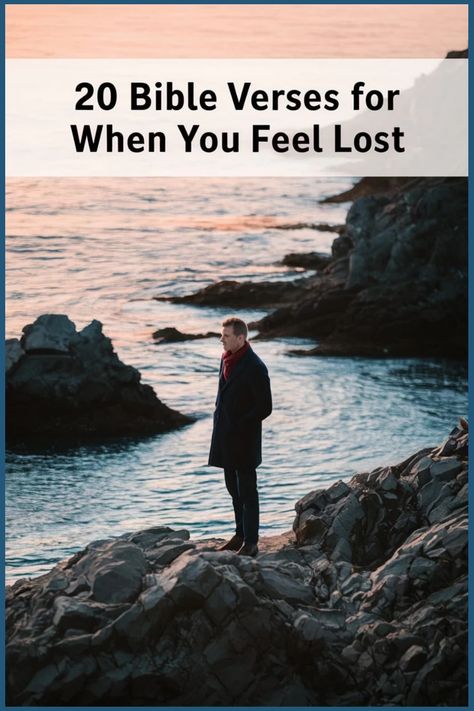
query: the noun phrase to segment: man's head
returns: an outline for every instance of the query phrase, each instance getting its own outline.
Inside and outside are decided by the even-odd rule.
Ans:
[[[246,323],[242,319],[235,317],[229,317],[223,321],[220,340],[223,345],[223,350],[228,351],[235,352],[241,348],[245,343],[247,337],[248,331]]]

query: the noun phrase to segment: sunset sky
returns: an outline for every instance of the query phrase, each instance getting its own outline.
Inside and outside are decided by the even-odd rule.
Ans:
[[[187,5],[6,5],[6,55],[10,58],[65,58],[226,57],[420,57],[443,57],[450,50],[467,48],[467,5]]]

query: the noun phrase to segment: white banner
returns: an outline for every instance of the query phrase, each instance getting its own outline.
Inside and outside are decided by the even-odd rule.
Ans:
[[[212,59],[113,60],[11,59],[6,61],[6,177],[61,176],[271,176],[467,176],[467,60],[385,59]]]

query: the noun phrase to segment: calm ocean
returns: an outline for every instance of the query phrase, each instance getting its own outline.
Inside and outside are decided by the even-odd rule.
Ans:
[[[7,337],[20,336],[22,327],[44,313],[66,313],[80,329],[94,318],[102,322],[122,361],[137,367],[167,405],[198,418],[195,424],[178,431],[141,440],[80,447],[6,451],[6,548],[8,580],[42,573],[92,540],[158,524],[189,528],[192,537],[225,535],[232,531],[231,507],[220,470],[206,466],[221,347],[217,339],[156,346],[150,334],[159,327],[174,326],[185,332],[218,331],[227,310],[157,302],[152,296],[187,294],[219,279],[253,280],[290,279],[297,273],[278,264],[291,251],[329,250],[334,234],[298,227],[302,223],[343,223],[349,205],[319,205],[318,199],[350,187],[340,180],[291,179],[255,180],[153,179],[9,180],[7,195]],[[460,364],[436,360],[372,360],[361,358],[296,358],[288,355],[288,348],[315,345],[304,338],[255,342],[254,347],[270,368],[275,412],[264,424],[264,461],[259,470],[262,535],[291,529],[295,501],[308,491],[381,465],[399,462],[419,448],[439,443],[467,410],[467,370]],[[250,321],[264,315],[265,311],[242,310],[239,315]]]

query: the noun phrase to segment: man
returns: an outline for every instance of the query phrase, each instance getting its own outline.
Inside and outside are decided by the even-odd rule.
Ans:
[[[259,504],[256,477],[256,469],[261,462],[261,421],[271,414],[272,406],[270,383],[266,366],[254,352],[246,339],[248,331],[245,322],[232,316],[222,322],[221,341],[224,350],[221,361],[213,431],[209,459],[209,465],[223,468],[227,490],[232,498],[236,525],[235,534],[220,550],[236,551],[241,555],[255,556],[258,552]]]

